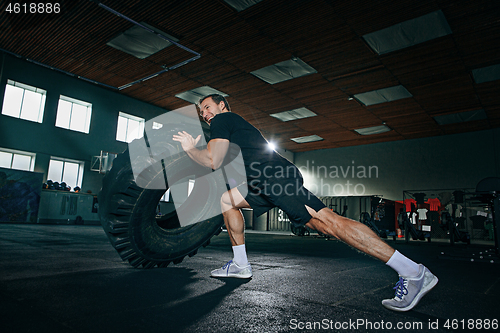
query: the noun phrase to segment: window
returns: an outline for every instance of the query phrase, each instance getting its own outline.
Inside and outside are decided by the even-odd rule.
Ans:
[[[143,118],[138,117],[134,116],[121,112],[119,113],[118,122],[116,140],[129,143],[135,139],[140,138],[143,136],[145,122]]]
[[[29,171],[34,171],[35,158],[36,154],[27,152],[5,149],[0,149],[0,167],[20,170]]]
[[[166,202],[170,202],[171,196],[171,190],[169,187],[160,200],[161,201]],[[195,180],[193,179],[189,179],[188,182],[187,192],[187,196],[189,196],[194,188],[195,182]],[[176,191],[175,193],[177,193]]]
[[[35,122],[42,123],[46,96],[46,91],[39,88],[34,87],[10,80],[8,80],[6,86],[2,110],[1,114]]]
[[[195,180],[193,179],[189,179],[188,184],[188,196],[190,195],[193,189],[195,184]]]
[[[69,186],[73,188],[77,186],[81,187],[83,175],[84,167],[84,162],[52,157],[49,163],[48,175],[47,179],[52,181],[61,183],[64,182]]]
[[[59,127],[85,133],[89,133],[90,122],[92,109],[92,104],[61,95],[59,101],[56,122],[56,126]]]
[[[163,124],[157,122],[153,122],[152,127],[153,130],[157,129],[161,129],[163,126]]]
[[[165,202],[170,202],[170,189],[167,189],[167,190],[164,194],[160,200],[160,201]]]

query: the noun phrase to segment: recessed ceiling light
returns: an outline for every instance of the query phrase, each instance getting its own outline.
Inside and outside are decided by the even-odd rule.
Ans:
[[[250,73],[262,80],[270,84],[274,84],[311,74],[316,73],[317,71],[297,57],[293,57],[292,59],[259,69]]]
[[[304,107],[301,108],[295,109],[294,110],[286,111],[278,113],[271,114],[269,115],[280,120],[284,122],[289,121],[311,117],[318,115]]]
[[[361,135],[372,135],[384,133],[392,130],[390,128],[384,124],[383,125],[370,127],[367,128],[355,129],[356,132]]]
[[[152,128],[153,130],[160,129],[164,126],[163,125],[162,123],[154,122],[152,124]]]
[[[405,48],[434,39],[440,37],[451,34],[452,32],[442,11],[439,10],[423,16],[400,23],[378,31],[364,35],[363,38],[372,49],[379,54],[384,54]]]
[[[324,139],[316,135],[311,135],[309,136],[299,137],[295,138],[291,138],[291,140],[297,143],[305,143],[318,141],[322,141]]]
[[[135,25],[117,36],[108,42],[107,45],[119,50],[125,52],[138,58],[143,59],[173,44],[169,41],[161,38],[156,34],[162,35],[178,43],[178,39],[163,32],[143,22],[140,23],[155,32],[155,34],[139,26]]]
[[[412,94],[408,92],[406,88],[401,85],[396,86],[367,92],[353,95],[353,97],[366,106],[378,104],[397,100],[412,97]]]
[[[487,115],[483,109],[479,109],[481,110],[476,110],[457,113],[438,116],[433,117],[439,125],[445,125],[465,122],[477,120],[482,120],[487,119]]]
[[[197,104],[201,98],[211,94],[219,94],[225,97],[229,95],[208,86],[203,86],[198,88],[197,88],[177,94],[174,96],[176,97],[184,100],[194,104]]]
[[[239,12],[244,10],[262,1],[263,0],[224,0],[225,2]]]
[[[496,80],[500,79],[500,64],[490,66],[476,69],[472,70],[473,78],[474,76],[474,80],[477,84],[482,83]]]

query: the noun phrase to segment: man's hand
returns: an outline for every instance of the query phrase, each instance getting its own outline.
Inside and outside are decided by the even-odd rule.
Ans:
[[[196,144],[198,143],[201,138],[201,134],[195,139],[188,133],[184,131],[180,132],[179,131],[177,135],[173,135],[173,141],[175,141],[180,142],[182,147],[185,152],[187,152],[195,148]]]
[[[196,145],[201,138],[201,134],[195,139],[188,133],[183,131],[173,136],[173,140],[181,143],[183,149],[189,157],[199,164],[214,169],[212,170],[218,169],[221,165],[228,150],[230,141],[226,139],[216,139],[210,140],[206,149],[201,150],[196,148]]]
[[[182,148],[192,160],[201,165],[209,167],[212,165],[211,157],[208,150],[206,149],[201,150],[196,148],[196,144],[198,143],[201,138],[200,134],[195,140],[188,132],[183,131],[176,134],[178,135],[173,135],[173,140],[181,143]]]

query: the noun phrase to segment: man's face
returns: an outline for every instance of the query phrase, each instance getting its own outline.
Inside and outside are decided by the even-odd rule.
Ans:
[[[200,107],[200,114],[206,123],[210,124],[213,118],[218,114],[222,113],[225,108],[224,102],[219,102],[221,103],[217,104],[213,101],[211,97],[207,98],[201,102]]]

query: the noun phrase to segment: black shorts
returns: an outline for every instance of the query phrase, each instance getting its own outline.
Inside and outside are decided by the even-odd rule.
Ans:
[[[294,226],[304,226],[312,217],[306,209],[306,205],[315,210],[318,211],[326,207],[318,198],[304,187],[302,178],[274,179],[272,183],[267,186],[262,186],[256,187],[245,184],[239,186],[246,186],[248,190],[245,199],[253,210],[255,217],[259,216],[273,208],[278,207],[286,213]]]

